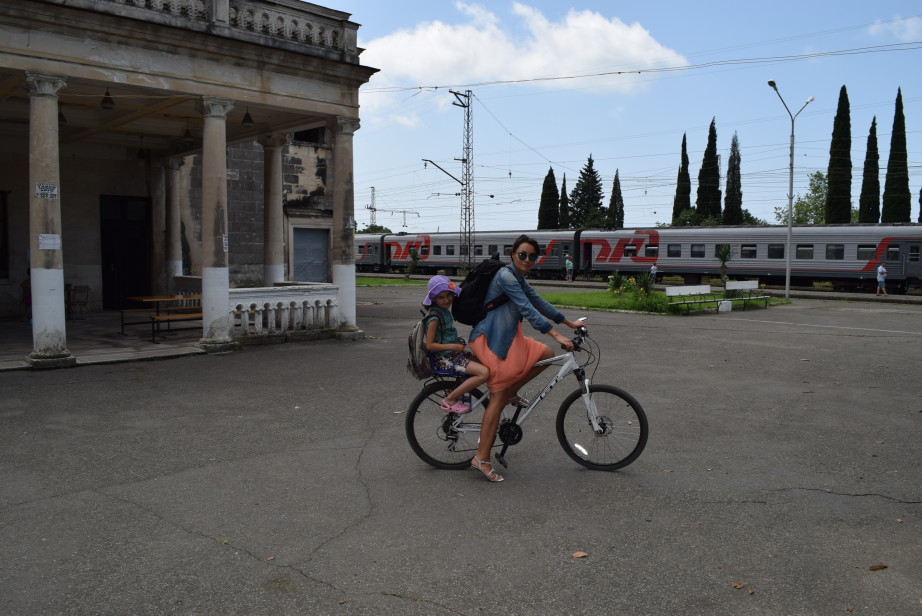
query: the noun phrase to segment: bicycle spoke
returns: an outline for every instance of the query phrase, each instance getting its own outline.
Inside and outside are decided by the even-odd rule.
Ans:
[[[557,421],[558,438],[565,451],[576,461],[589,468],[604,470],[614,470],[628,465],[638,457],[646,444],[648,428],[646,418],[638,403],[629,394],[613,387],[594,384],[591,388],[592,400],[597,411],[599,430],[594,430],[580,392],[575,392],[562,404]]]
[[[451,386],[443,383],[434,383],[425,387],[409,409],[406,424],[407,437],[415,453],[427,463],[438,468],[466,468],[476,451],[479,440],[480,422],[483,406],[471,413],[460,415],[443,411],[440,406],[445,395],[451,390]]]

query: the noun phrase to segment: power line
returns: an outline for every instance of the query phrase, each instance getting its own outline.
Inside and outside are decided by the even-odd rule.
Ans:
[[[582,74],[488,81],[466,84],[459,84],[401,87],[397,86],[377,89],[362,89],[363,94],[372,93],[389,93],[419,90],[420,91],[453,88],[466,88],[569,80],[610,76],[676,72],[726,66],[779,63],[808,60],[826,57],[907,51],[922,49],[922,40],[903,43],[862,47],[822,52],[816,52],[783,56],[774,56],[721,60],[696,64],[643,69],[608,71]]]

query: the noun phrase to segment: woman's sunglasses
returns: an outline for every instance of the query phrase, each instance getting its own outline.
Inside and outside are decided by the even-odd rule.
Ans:
[[[528,260],[532,262],[536,262],[540,256],[536,253],[529,253],[522,251],[517,253],[518,258],[523,261]]]

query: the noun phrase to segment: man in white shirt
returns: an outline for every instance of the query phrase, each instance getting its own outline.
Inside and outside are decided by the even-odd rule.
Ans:
[[[887,272],[883,262],[881,262],[877,270],[877,294],[878,296],[882,295],[887,296],[888,294],[885,287]]]

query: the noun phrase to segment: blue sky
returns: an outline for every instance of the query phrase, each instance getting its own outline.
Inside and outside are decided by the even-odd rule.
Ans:
[[[377,212],[377,222],[397,231],[451,231],[460,228],[459,184],[421,159],[431,159],[460,179],[464,116],[448,89],[473,91],[475,226],[476,230],[534,229],[543,179],[552,166],[559,185],[565,174],[570,191],[590,153],[603,180],[606,207],[617,169],[624,199],[626,227],[646,226],[670,220],[683,133],[687,135],[693,202],[709,124],[715,117],[723,187],[731,138],[735,132],[740,141],[743,206],[757,217],[774,222],[774,207],[787,207],[790,119],[768,81],[773,80],[793,113],[811,96],[816,98],[796,119],[794,193],[806,193],[809,173],[827,168],[831,133],[841,85],[846,85],[851,106],[853,202],[858,205],[870,121],[876,116],[883,190],[897,88],[902,88],[908,140],[913,221],[917,220],[922,179],[922,4],[908,1],[775,1],[768,3],[656,1],[644,3],[584,0],[573,3],[547,0],[472,2],[433,0],[345,0],[328,5],[349,13],[358,24],[363,64],[382,69],[360,92],[362,126],[355,138],[355,215],[360,228],[369,223],[372,186],[378,210],[404,210],[409,214]]]

